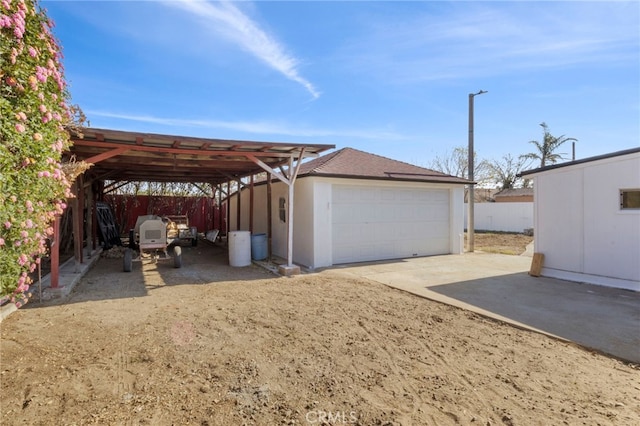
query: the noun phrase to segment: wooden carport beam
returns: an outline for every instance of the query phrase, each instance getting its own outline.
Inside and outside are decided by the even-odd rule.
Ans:
[[[202,192],[202,193],[208,197],[212,197],[212,195],[201,186],[196,183],[193,183],[192,185]],[[215,196],[215,190],[212,185],[213,195],[214,198]]]
[[[294,184],[301,165],[301,160],[304,156],[305,149],[303,147],[297,155],[292,154],[289,158],[288,178],[284,176],[284,173],[277,172],[272,168],[251,154],[245,154],[247,158],[248,158],[266,171],[272,174],[287,185],[288,189],[288,199],[289,203],[288,214],[288,222],[287,226],[288,230],[287,241],[287,267],[293,267],[293,263],[292,259],[293,253],[293,243],[294,193]],[[294,160],[297,156],[297,162],[294,168]]]
[[[107,194],[116,190],[130,183],[130,181],[125,181],[123,182],[114,182],[111,184],[103,188],[103,194]]]
[[[259,159],[251,154],[245,154],[246,157],[258,165],[262,168],[269,173],[273,175],[286,184],[289,185],[289,179],[283,174],[285,173],[280,173],[275,170]],[[289,158],[293,159],[293,156]]]
[[[119,147],[121,148],[116,148],[112,150],[90,157],[83,160],[87,163],[95,164],[99,162],[119,155],[131,149],[128,147]]]
[[[194,155],[198,157],[206,156],[215,157],[244,156],[251,155],[257,157],[280,158],[288,158],[296,155],[295,153],[279,152],[272,152],[258,151],[250,152],[230,150],[208,150],[180,148],[175,148],[140,145],[129,145],[125,147],[118,143],[110,142],[93,141],[84,139],[72,139],[74,146],[79,146],[101,148],[105,149],[109,148],[116,149],[128,149],[136,151],[159,153]],[[307,153],[304,157],[317,157],[317,154],[311,154]],[[240,147],[242,145],[234,145],[232,149]]]

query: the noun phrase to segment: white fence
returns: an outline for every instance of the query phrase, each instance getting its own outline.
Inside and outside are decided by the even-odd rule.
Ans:
[[[522,233],[526,228],[533,228],[533,202],[509,202],[497,203],[493,202],[485,203],[476,203],[474,205],[474,230],[484,230]],[[465,203],[465,231],[467,227],[468,204]]]

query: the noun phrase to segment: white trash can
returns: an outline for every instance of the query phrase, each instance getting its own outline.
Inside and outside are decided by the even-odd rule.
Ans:
[[[228,237],[229,260],[229,264],[234,267],[242,267],[251,265],[251,235],[250,231],[230,231]]]

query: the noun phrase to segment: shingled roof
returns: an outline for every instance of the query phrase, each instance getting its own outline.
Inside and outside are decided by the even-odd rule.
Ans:
[[[347,147],[304,163],[301,165],[298,176],[317,176],[346,178],[425,182],[467,184],[471,182],[468,180],[388,158],[374,154]]]

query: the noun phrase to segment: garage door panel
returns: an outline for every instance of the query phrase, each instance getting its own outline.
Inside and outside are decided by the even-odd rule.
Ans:
[[[380,190],[380,195],[381,201],[386,202],[394,201],[396,197],[396,192],[392,190],[388,189],[384,189]]]
[[[333,263],[342,263],[388,259],[448,253],[450,245],[449,236],[449,191],[433,189],[397,189],[334,185],[332,214],[333,230]]]

